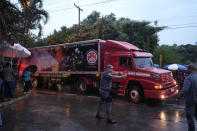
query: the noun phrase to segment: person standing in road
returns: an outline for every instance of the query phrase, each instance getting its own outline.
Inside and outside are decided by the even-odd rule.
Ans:
[[[107,117],[107,121],[112,124],[117,123],[115,120],[112,120],[112,97],[110,93],[111,92],[112,84],[112,78],[116,78],[117,79],[126,77],[126,75],[116,76],[115,76],[111,74],[115,71],[113,71],[113,66],[111,65],[107,65],[107,70],[101,74],[100,88],[99,89],[100,94],[101,98],[98,106],[96,117],[97,119],[101,119],[103,118],[100,114],[101,111],[104,103],[106,103],[106,109]]]
[[[188,124],[188,131],[195,131],[194,116],[197,121],[197,68],[194,64],[190,64],[188,67],[188,71],[190,72],[190,75],[187,76],[184,82],[183,87],[178,97],[179,100],[181,97],[185,97],[185,108],[186,116]]]
[[[15,75],[16,77],[15,73],[11,67],[10,63],[8,61],[5,65],[4,69],[3,70],[3,76],[5,88],[5,95],[8,99],[8,100],[13,98],[14,96],[14,89],[16,85],[15,84]]]
[[[25,83],[24,92],[25,95],[29,90],[31,86],[31,72],[30,68],[28,68],[24,70],[23,73],[23,79]]]

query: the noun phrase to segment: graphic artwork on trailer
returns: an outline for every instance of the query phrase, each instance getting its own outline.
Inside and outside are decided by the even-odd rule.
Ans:
[[[93,43],[92,43],[88,45],[81,45],[73,44],[56,47],[50,48],[52,47],[47,47],[42,49],[36,48],[31,50],[31,51],[33,55],[27,59],[24,60],[23,63],[34,65],[37,65],[38,69],[38,71],[51,71],[55,72],[64,71],[97,71],[98,69],[98,45]]]

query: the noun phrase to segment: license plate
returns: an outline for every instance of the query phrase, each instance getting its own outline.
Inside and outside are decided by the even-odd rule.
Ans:
[[[171,92],[174,92],[174,88],[171,88]]]

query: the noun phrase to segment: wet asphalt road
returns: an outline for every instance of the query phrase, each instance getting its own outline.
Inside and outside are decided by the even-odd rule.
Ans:
[[[68,94],[60,95],[56,94],[52,95],[46,94],[33,93],[30,97],[24,100],[9,106],[0,109],[2,113],[3,119],[3,127],[0,127],[0,131],[96,131],[160,131],[186,131],[187,127],[184,110],[184,105],[182,101],[178,103],[173,99],[161,103],[157,102],[149,102],[136,105],[137,104],[132,104],[127,101],[118,99],[113,100],[113,118],[119,122],[113,125],[107,123],[105,119],[99,120],[95,119],[95,115],[99,98],[94,96],[85,96],[73,94]],[[104,109],[103,116],[106,116]]]

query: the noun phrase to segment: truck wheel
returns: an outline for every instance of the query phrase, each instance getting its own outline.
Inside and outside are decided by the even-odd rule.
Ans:
[[[32,88],[34,88],[38,87],[38,80],[34,77],[33,77],[31,82],[32,86]]]
[[[129,100],[133,103],[137,103],[135,104],[140,103],[142,102],[144,98],[143,91],[141,91],[140,87],[135,85],[133,85],[128,91]]]
[[[78,84],[78,88],[80,92],[85,92],[87,89],[87,84],[85,80],[80,80],[80,82]]]

